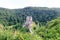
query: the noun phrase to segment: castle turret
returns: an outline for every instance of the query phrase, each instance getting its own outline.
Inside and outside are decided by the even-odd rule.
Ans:
[[[25,21],[24,27],[28,28],[31,33],[32,33],[32,24],[33,20],[32,22],[32,16],[27,16],[26,19],[26,23]]]

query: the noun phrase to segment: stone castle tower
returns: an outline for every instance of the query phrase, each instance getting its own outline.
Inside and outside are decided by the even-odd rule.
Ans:
[[[32,33],[32,24],[33,20],[32,22],[32,16],[28,16],[27,15],[26,20],[23,26],[24,27],[28,28],[31,33]]]

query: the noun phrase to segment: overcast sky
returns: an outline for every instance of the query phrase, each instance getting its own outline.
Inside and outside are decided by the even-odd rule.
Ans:
[[[51,7],[49,8],[54,7],[59,7],[60,9],[60,0],[0,0],[0,7],[8,8],[12,9],[17,8],[22,8],[30,6],[35,7]]]

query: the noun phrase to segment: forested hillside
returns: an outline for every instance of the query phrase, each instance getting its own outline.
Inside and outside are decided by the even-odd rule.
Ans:
[[[40,7],[24,7],[26,8],[18,9],[12,9],[4,8],[0,8],[0,40],[60,40],[60,8],[54,8]],[[32,16],[33,19],[32,28],[33,33],[32,34],[30,33],[28,28],[24,28],[23,25],[26,20],[27,15],[28,16]],[[38,24],[39,24],[39,25],[38,26]]]
[[[46,22],[56,18],[56,16],[57,18],[59,14],[60,15],[60,13],[59,13],[60,11],[58,11],[56,11],[60,9],[49,8],[43,7],[25,7],[27,8],[19,9],[10,9],[4,8],[0,8],[0,23],[2,23],[4,25],[8,25],[9,26],[14,25],[18,23],[23,24],[23,23],[25,20],[26,16],[32,16],[33,17],[33,21],[37,23],[39,22],[40,23],[44,23],[42,24],[48,23]]]

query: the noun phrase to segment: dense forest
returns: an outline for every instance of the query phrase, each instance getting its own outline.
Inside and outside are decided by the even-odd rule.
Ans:
[[[60,15],[60,8],[54,8],[40,7],[24,7],[26,8],[16,9],[12,9],[4,8],[0,8],[0,40],[60,40],[60,17],[59,19]],[[27,16],[32,16],[33,20],[33,28],[32,26],[34,33],[35,34],[30,34],[29,30],[25,28],[22,27],[22,26],[25,21]],[[38,24],[39,24],[39,25],[38,26]],[[12,37],[12,35],[13,35],[13,36]]]

